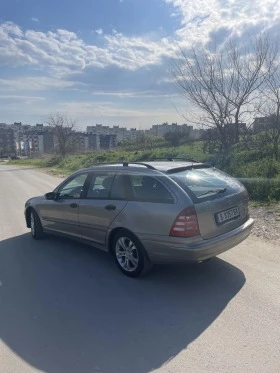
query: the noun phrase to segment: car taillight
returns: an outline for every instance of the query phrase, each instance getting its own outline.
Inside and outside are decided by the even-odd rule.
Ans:
[[[179,237],[189,237],[196,236],[200,234],[198,222],[197,217],[197,215],[194,207],[190,207],[183,210],[177,217],[174,222],[170,231],[170,236]]]

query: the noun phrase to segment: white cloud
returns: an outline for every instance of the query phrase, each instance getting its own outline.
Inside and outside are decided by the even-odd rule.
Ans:
[[[0,102],[5,102],[5,105],[12,105],[16,103],[23,104],[33,104],[41,101],[45,101],[43,97],[33,96],[29,96],[11,95],[0,95]]]
[[[193,0],[189,1],[181,0],[163,0],[168,4],[172,5],[175,13],[181,16],[181,27],[175,32],[180,46],[184,47],[188,47],[199,42],[206,43],[209,39],[210,34],[215,32],[222,28],[230,29],[229,36],[234,36],[239,35],[254,26],[260,24],[264,30],[278,23],[279,25],[280,17],[280,8],[274,0],[226,0],[222,1],[218,0]]]
[[[109,101],[121,103],[123,107],[118,107],[108,102],[71,102],[67,104],[53,103],[51,110],[63,110],[78,118],[105,118],[116,121],[127,120],[135,124],[139,117],[143,123],[152,123],[171,119],[174,110],[168,106],[169,97],[166,86],[173,81],[167,75],[164,65],[159,67],[166,57],[174,56],[179,47],[186,48],[199,43],[206,43],[221,30],[227,30],[227,36],[240,35],[259,25],[264,30],[278,26],[280,22],[280,8],[275,0],[161,0],[169,5],[171,16],[177,16],[175,22],[179,22],[176,32],[166,37],[161,37],[162,32],[137,36],[127,36],[113,29],[110,34],[105,34],[101,28],[94,31],[99,35],[98,45],[86,42],[73,31],[61,29],[46,32],[31,30],[25,30],[11,22],[0,23],[0,69],[3,65],[10,67],[27,66],[36,71],[36,76],[18,77],[0,79],[0,94],[1,110],[7,106],[11,116],[17,113],[26,117],[50,111],[50,98],[44,100],[40,91],[47,90],[72,89],[87,89],[90,93],[95,92],[93,96],[84,96],[98,101],[97,94]],[[146,100],[150,106],[142,109],[124,107],[132,103],[131,98],[135,98],[133,105],[137,106],[137,98]],[[154,105],[159,109],[151,110],[151,101],[162,99],[163,104]],[[115,67],[128,71],[109,76],[116,71]],[[34,103],[26,108],[26,104]],[[139,74],[134,73],[139,69]],[[80,80],[85,83],[76,82]],[[37,97],[35,91],[39,92]]]
[[[94,31],[100,36],[103,34],[103,30],[100,28]]]
[[[38,18],[37,17],[33,17],[30,19],[34,22],[39,23],[40,22]]]
[[[112,35],[104,34],[102,28],[94,31],[102,37],[103,45],[99,46],[87,43],[75,33],[68,30],[59,29],[55,31],[42,32],[31,30],[24,30],[9,21],[0,25],[0,65],[17,66],[30,65],[37,69],[59,76],[72,72],[81,72],[88,66],[102,68],[113,66],[129,70],[136,70],[146,66],[160,64],[165,57],[173,56],[178,47],[187,48],[198,43],[206,43],[220,28],[228,29],[228,35],[237,35],[256,25],[262,25],[263,30],[280,23],[280,9],[273,0],[250,0],[246,1],[240,0],[226,0],[222,2],[218,0],[162,0],[171,7],[170,13],[180,16],[181,24],[173,35],[163,38],[152,35],[132,36],[128,37],[112,29]]]
[[[16,25],[12,23],[5,23],[0,26],[0,65],[19,66],[30,65],[42,70],[46,70],[53,73],[62,74],[73,72],[80,72],[87,66],[93,66],[103,68],[112,65],[130,70],[134,70],[147,65],[159,63],[162,55],[166,54],[167,48],[166,41],[153,41],[139,37],[126,37],[120,33],[104,36],[104,44],[103,48],[93,45],[87,44],[74,33],[67,30],[59,29],[55,31],[50,31],[46,33],[32,30],[28,30],[24,32]]]
[[[91,95],[96,96],[111,96],[121,98],[144,98],[161,99],[164,97],[168,97],[168,98],[177,96],[177,94],[173,94],[160,92],[150,90],[148,91],[120,91],[116,92],[104,91],[91,92]]]
[[[60,79],[47,77],[43,76],[37,76],[35,77],[26,77],[14,79],[0,79],[0,91],[10,92],[13,91],[34,91],[52,89],[66,89],[73,88],[78,84],[73,81],[68,81]],[[80,82],[79,85],[82,86]]]

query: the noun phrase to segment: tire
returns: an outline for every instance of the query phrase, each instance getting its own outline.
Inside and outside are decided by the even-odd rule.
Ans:
[[[30,224],[32,237],[37,240],[42,239],[44,235],[44,234],[40,219],[36,211],[34,210],[32,210],[30,214]]]
[[[114,237],[112,247],[112,252],[116,263],[118,267],[126,276],[133,277],[137,277],[142,276],[150,270],[154,266],[150,261],[144,248],[140,241],[131,233],[125,230],[120,230]]]

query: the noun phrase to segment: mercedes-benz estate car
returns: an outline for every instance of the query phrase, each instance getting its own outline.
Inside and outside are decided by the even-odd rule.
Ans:
[[[32,236],[36,239],[42,238],[45,233],[58,234],[84,241],[99,249],[107,251],[112,254],[119,269],[128,276],[136,277],[146,272],[155,263],[181,263],[185,261],[205,261],[237,245],[249,236],[253,223],[248,213],[248,194],[244,186],[236,179],[206,164],[194,161],[169,160],[140,163],[126,162],[94,166],[80,170],[70,176],[52,191],[42,196],[29,199],[25,205],[25,216],[27,227],[31,228]]]

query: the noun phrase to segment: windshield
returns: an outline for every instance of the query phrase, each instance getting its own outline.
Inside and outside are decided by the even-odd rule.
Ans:
[[[183,190],[189,194],[193,199],[198,200],[204,199],[208,197],[212,197],[218,194],[224,194],[228,191],[232,191],[240,189],[241,184],[237,180],[222,172],[214,168],[203,168],[201,169],[192,169],[172,174],[171,178],[179,184]]]

